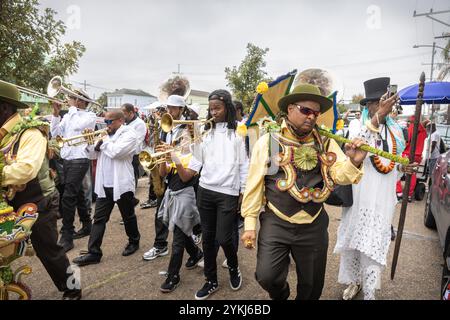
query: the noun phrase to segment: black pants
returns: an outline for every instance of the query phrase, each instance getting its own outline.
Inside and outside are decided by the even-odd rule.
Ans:
[[[45,198],[37,204],[39,216],[32,228],[31,241],[37,256],[39,258],[55,285],[59,291],[65,291],[69,289],[81,289],[79,288],[68,288],[67,279],[72,276],[72,272],[69,268],[70,264],[68,259],[62,247],[57,244],[58,237],[57,224],[57,218],[59,207],[59,194],[56,190],[53,194]]]
[[[157,205],[155,213],[155,234],[154,247],[158,249],[163,249],[167,248],[168,244],[167,238],[168,238],[169,231],[167,226],[163,223],[162,218],[158,218],[158,213],[163,197],[158,197],[157,200]]]
[[[109,220],[112,211],[116,202],[113,199],[113,188],[104,188],[106,197],[104,198],[98,198],[96,202],[93,225],[88,244],[88,250],[90,254],[96,255],[101,257],[102,255],[101,246],[106,227],[106,224]],[[140,239],[140,234],[138,230],[137,221],[133,204],[134,195],[133,192],[125,192],[117,202],[124,224],[126,233],[129,239],[129,243],[133,243],[138,244]]]
[[[149,187],[148,198],[148,202],[152,201],[157,200],[157,197],[154,191],[154,187],[152,181],[152,177],[150,173],[148,173],[149,177]]]
[[[74,224],[75,210],[78,209],[80,220],[84,223],[90,223],[91,220],[87,206],[86,196],[83,189],[82,182],[89,168],[89,159],[77,159],[75,160],[64,160],[64,171],[65,179],[64,192],[62,198],[62,220],[63,224],[62,229],[62,238],[71,241],[73,240]]]
[[[174,228],[173,235],[172,252],[170,262],[169,261],[168,274],[171,276],[178,275],[181,267],[183,259],[184,250],[185,248],[190,257],[196,257],[199,253],[200,249],[196,246],[192,238],[193,237],[188,236],[179,228],[176,225]]]
[[[139,167],[140,163],[139,160],[139,155],[134,155],[132,161],[133,168],[134,172],[135,182],[135,186],[137,187],[139,176]]]
[[[233,243],[233,226],[236,220],[236,213],[239,197],[216,192],[203,188],[199,186],[197,197],[197,204],[200,214],[203,239],[204,262],[205,264],[204,273],[207,280],[217,282],[217,253],[216,240],[223,250],[227,259],[228,267],[233,268],[238,267],[238,260],[236,247]]]
[[[286,280],[288,274],[290,261],[289,254],[291,254],[296,263],[297,281],[297,300],[318,300],[321,295],[324,283],[328,244],[328,229],[329,218],[324,209],[312,224],[293,224],[279,218],[266,207],[266,212],[260,214],[260,229],[258,239],[258,249],[257,256],[256,279],[263,289],[267,291],[272,299],[279,300],[288,298],[290,294],[289,286]]]

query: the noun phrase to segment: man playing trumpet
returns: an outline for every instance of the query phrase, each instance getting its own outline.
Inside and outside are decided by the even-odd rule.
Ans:
[[[134,170],[133,171],[132,161],[136,148],[137,135],[134,129],[128,126],[124,125],[125,119],[124,114],[120,111],[115,111],[106,113],[105,120],[109,137],[104,140],[99,140],[95,146],[89,146],[88,148],[91,153],[98,157],[95,184],[95,192],[98,196],[96,203],[94,217],[94,221],[88,245],[88,253],[73,260],[74,263],[80,266],[91,264],[99,263],[102,256],[101,246],[106,226],[115,204],[117,203],[123,220],[126,233],[129,239],[128,243],[122,254],[124,256],[129,256],[138,250],[139,246],[140,234],[138,230],[137,221],[133,202],[135,189]]]

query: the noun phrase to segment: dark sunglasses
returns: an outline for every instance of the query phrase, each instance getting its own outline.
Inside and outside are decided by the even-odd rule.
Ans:
[[[105,124],[110,125],[116,120],[118,119],[106,119],[104,120]]]
[[[294,104],[302,114],[307,116],[312,115],[314,115],[317,119],[321,113],[320,111],[316,111],[304,106],[298,104]]]

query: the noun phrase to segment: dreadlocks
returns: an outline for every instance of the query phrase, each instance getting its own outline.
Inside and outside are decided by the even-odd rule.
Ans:
[[[232,101],[232,97],[230,93],[225,90],[220,89],[212,92],[208,97],[208,101],[214,100],[218,100],[222,101],[225,105],[226,110],[227,114],[227,128],[230,129],[236,130],[237,127],[236,114],[235,108]],[[205,127],[205,131],[206,130],[210,129],[211,125],[209,122]],[[209,109],[207,117],[208,120],[212,118]],[[215,122],[212,123],[213,128],[215,128]]]

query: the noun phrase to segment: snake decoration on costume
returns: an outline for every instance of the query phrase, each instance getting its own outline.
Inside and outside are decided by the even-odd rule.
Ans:
[[[336,185],[329,174],[329,169],[336,161],[336,154],[332,152],[324,152],[323,143],[319,134],[313,129],[313,141],[316,141],[319,147],[312,145],[303,145],[288,139],[281,135],[281,127],[270,123],[266,129],[271,135],[274,140],[278,142],[281,147],[282,151],[276,156],[275,163],[281,167],[285,174],[285,178],[276,180],[276,188],[282,192],[289,192],[291,196],[299,202],[306,203],[312,201],[316,203],[323,203],[329,196]],[[297,184],[297,172],[296,168],[305,172],[315,169],[320,162],[320,169],[324,184],[323,188],[311,188],[307,187],[299,188]]]

